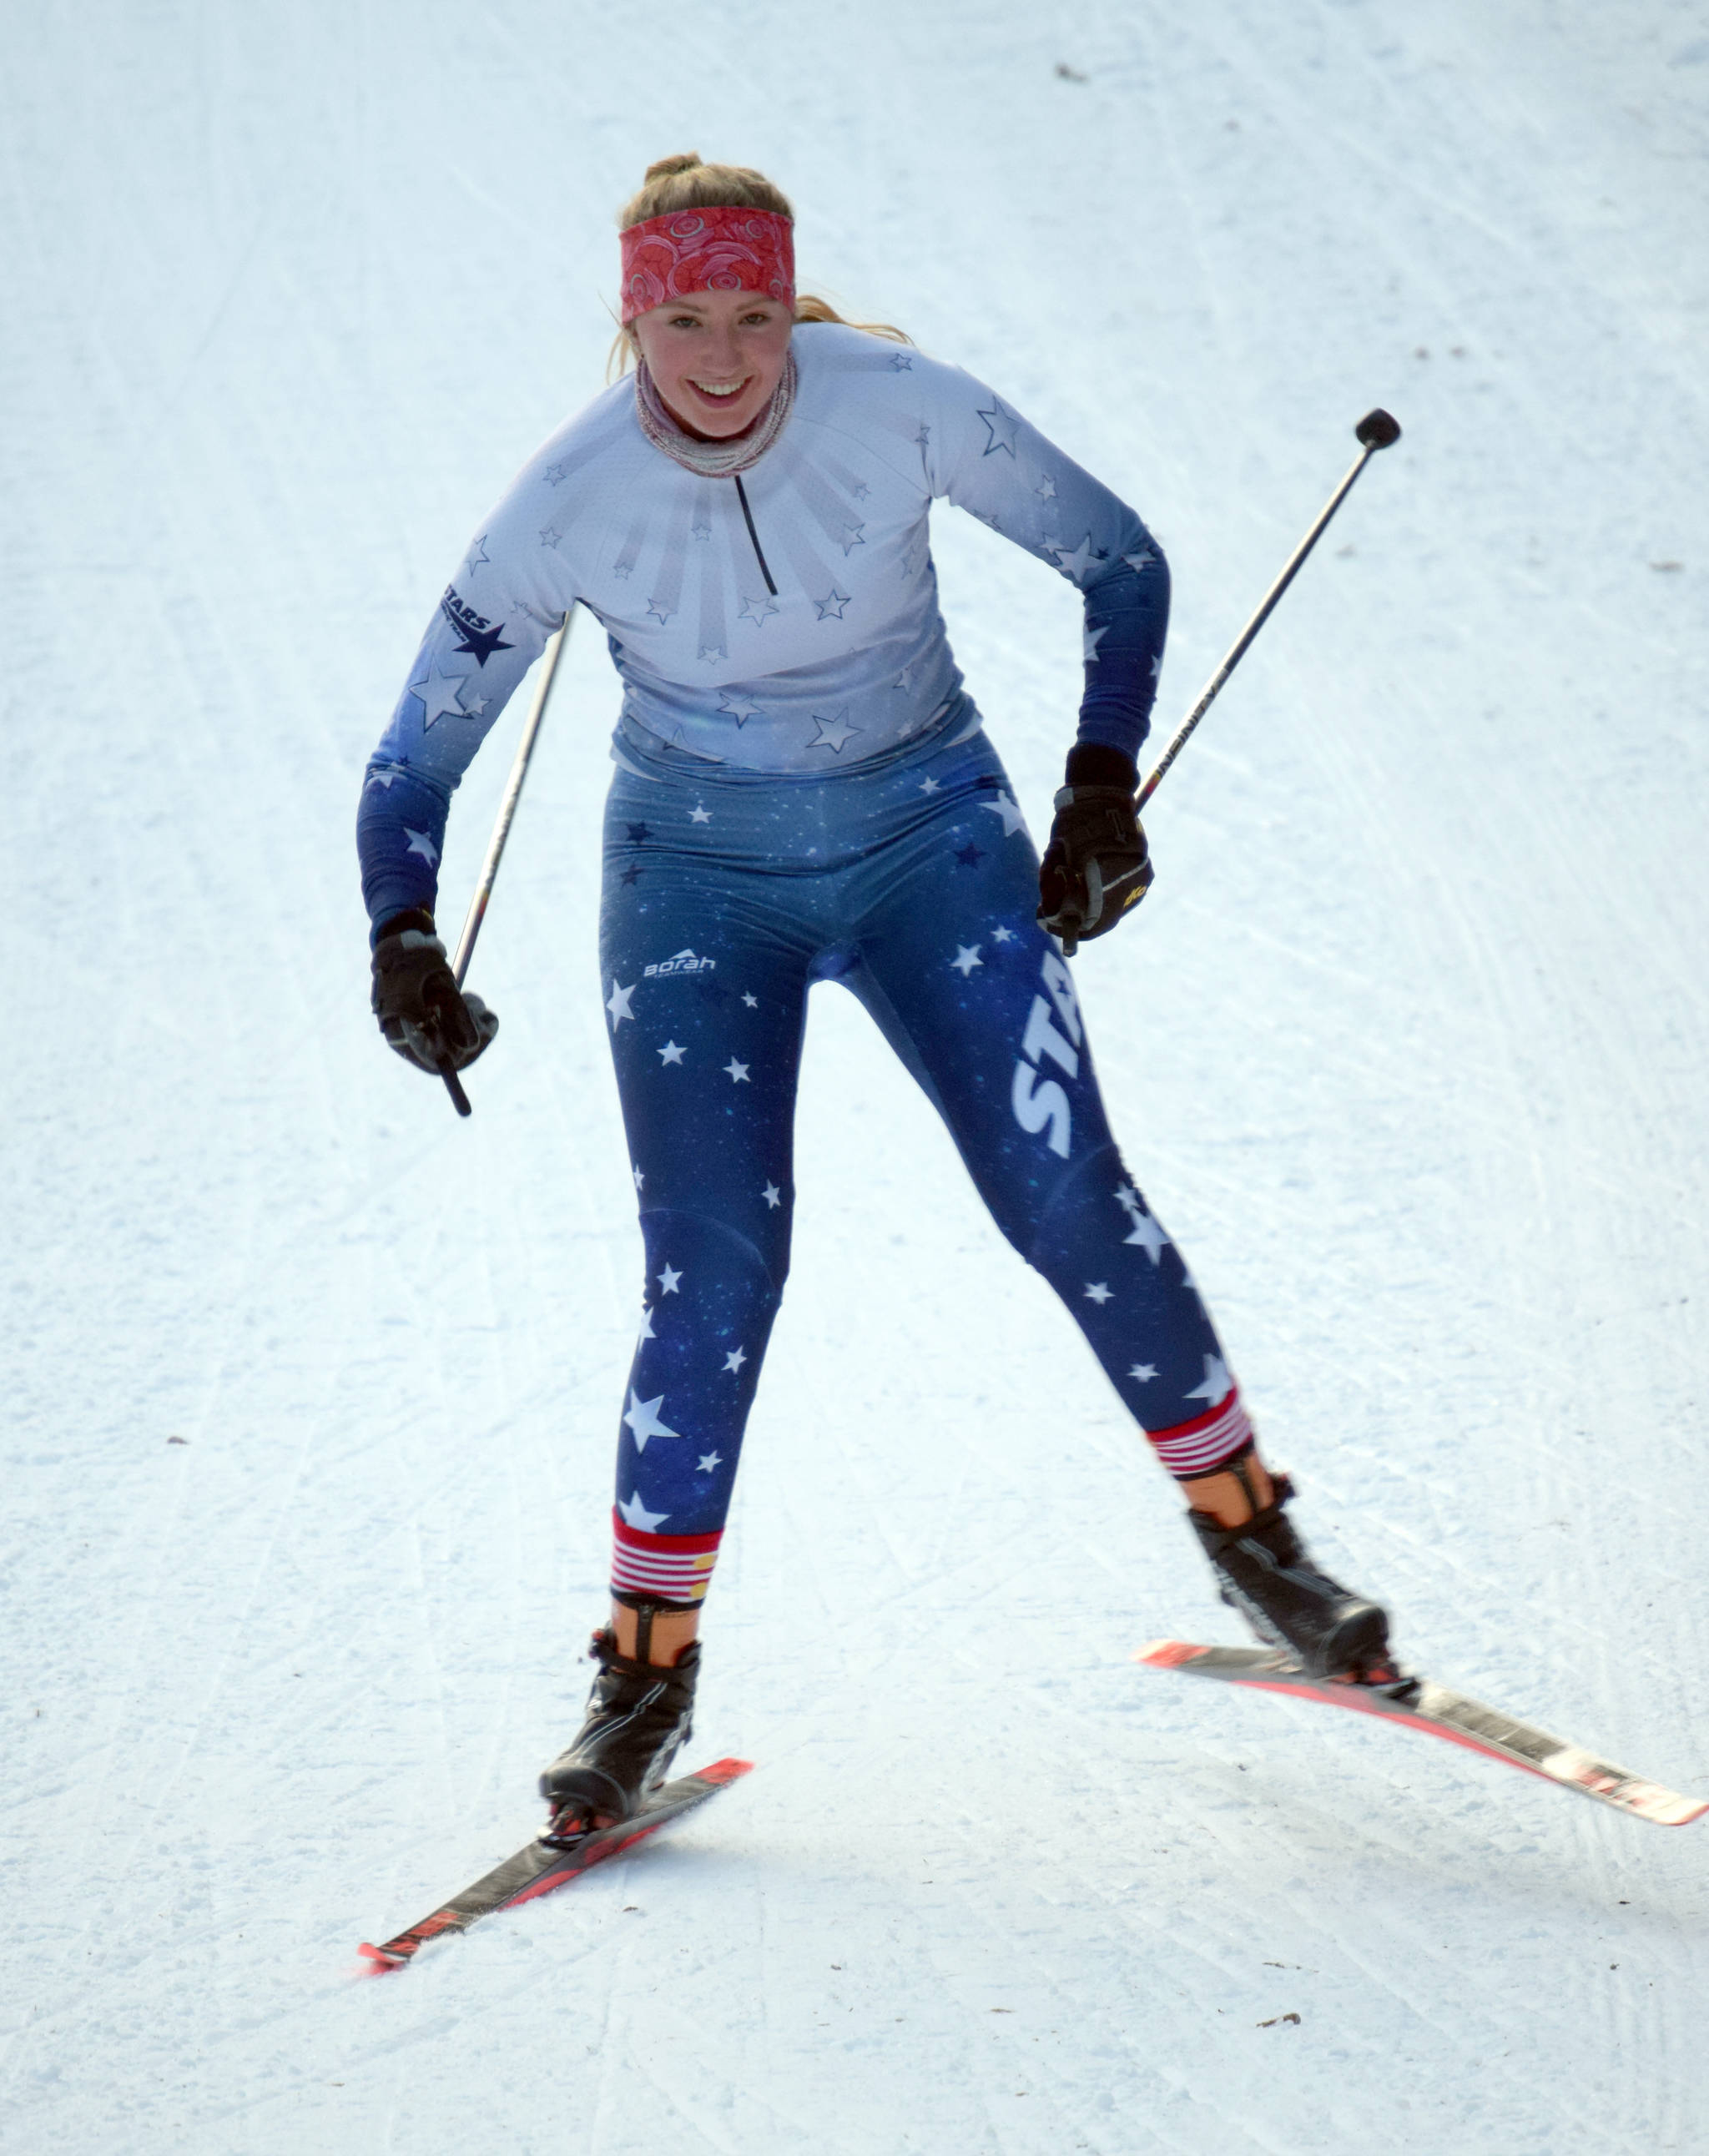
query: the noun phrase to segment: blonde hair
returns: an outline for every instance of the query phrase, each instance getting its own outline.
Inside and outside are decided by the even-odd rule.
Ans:
[[[753,168],[703,162],[698,152],[686,152],[659,159],[648,167],[642,186],[618,213],[617,221],[620,232],[653,218],[686,209],[719,207],[748,207],[765,210],[793,220],[794,213],[789,200],[773,182]],[[903,344],[912,342],[903,331],[890,324],[848,321],[827,299],[803,292],[795,298],[794,323],[835,323]],[[608,380],[622,375],[639,357],[639,346],[630,326],[622,326],[613,341],[607,367]]]

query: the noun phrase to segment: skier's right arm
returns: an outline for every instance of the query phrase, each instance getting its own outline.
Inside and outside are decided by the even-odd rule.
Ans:
[[[364,901],[370,917],[374,1013],[387,1040],[400,1055],[429,1071],[465,1065],[483,1051],[498,1022],[477,998],[459,992],[434,926],[438,872],[451,795],[484,738],[575,598],[571,566],[534,531],[538,458],[524,471],[473,541],[427,629],[387,727],[367,767],[357,822]]]

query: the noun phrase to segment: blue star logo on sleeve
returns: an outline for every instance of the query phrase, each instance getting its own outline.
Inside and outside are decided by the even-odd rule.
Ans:
[[[889,363],[892,370],[898,372],[911,370],[913,364],[912,357],[906,354],[897,352],[890,355]]]
[[[982,454],[988,455],[1000,450],[1014,458],[1015,454],[1015,439],[1019,423],[1018,417],[1005,408],[999,398],[993,398],[993,408],[978,409],[977,415],[985,424],[988,435],[988,444]]]
[[[829,618],[842,619],[844,608],[850,603],[850,595],[841,593],[834,583],[824,598],[813,601],[818,611],[818,619],[822,621]]]
[[[427,676],[409,685],[410,693],[420,700],[423,706],[423,732],[429,730],[441,719],[450,713],[462,718],[470,716],[461,701],[461,692],[473,677],[466,674],[451,674],[443,671],[435,661],[430,660]]]
[[[971,841],[964,847],[955,850],[954,857],[959,865],[972,869],[976,869],[980,860],[984,858],[983,851]]]
[[[848,723],[846,708],[829,719],[816,714],[811,715],[819,732],[808,745],[810,748],[826,747],[839,757],[846,742],[862,730]]]
[[[644,1452],[649,1440],[657,1436],[675,1437],[681,1435],[660,1420],[658,1411],[662,1408],[663,1394],[645,1403],[639,1400],[638,1394],[631,1389],[629,1408],[622,1419],[631,1431],[638,1451]]]

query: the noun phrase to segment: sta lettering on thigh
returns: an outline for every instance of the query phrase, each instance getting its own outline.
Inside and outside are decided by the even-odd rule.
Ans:
[[[1060,1158],[1068,1158],[1071,1142],[1071,1109],[1068,1096],[1059,1079],[1048,1074],[1052,1064],[1072,1080],[1078,1078],[1082,1029],[1072,980],[1067,964],[1054,952],[1046,952],[1040,972],[1048,994],[1034,994],[1013,1076],[1011,1098],[1015,1121],[1029,1134],[1045,1134],[1050,1148]]]

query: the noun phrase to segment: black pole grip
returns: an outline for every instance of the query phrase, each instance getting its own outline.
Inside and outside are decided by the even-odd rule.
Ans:
[[[1376,408],[1367,413],[1356,426],[1356,438],[1363,446],[1370,450],[1380,450],[1393,445],[1401,437],[1402,429],[1392,415],[1381,408]]]

